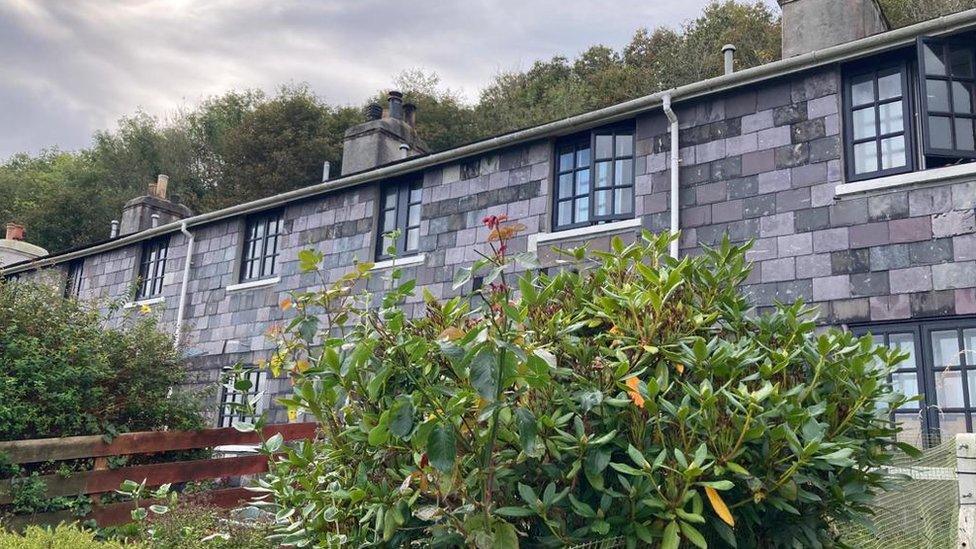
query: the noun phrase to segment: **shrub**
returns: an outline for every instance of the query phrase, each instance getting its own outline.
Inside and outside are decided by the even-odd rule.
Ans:
[[[205,496],[197,498],[182,498],[165,514],[153,515],[143,524],[141,536],[145,545],[153,549],[196,549],[202,547],[210,549],[272,549],[278,545],[264,539],[270,533],[268,523],[246,522],[234,517],[232,512],[209,505]]]
[[[276,435],[264,443],[264,452],[286,451],[261,484],[279,518],[278,541],[326,546],[375,544],[394,547],[415,543],[463,547],[563,546],[617,537],[625,545],[776,547],[816,547],[832,542],[831,521],[864,517],[870,497],[888,484],[877,468],[888,461],[895,428],[887,421],[890,409],[905,402],[886,382],[890,367],[901,357],[845,331],[816,330],[811,310],[796,302],[757,316],[737,288],[749,274],[743,247],[726,243],[699,256],[671,259],[666,252],[673,237],[647,234],[630,246],[615,238],[610,253],[571,252],[572,263],[555,275],[532,275],[533,257],[507,253],[508,240],[521,228],[491,217],[486,257],[460,273],[454,287],[464,287],[473,274],[484,274],[484,285],[472,294],[440,302],[425,294],[425,315],[411,319],[401,305],[416,286],[393,270],[389,290],[373,307],[373,296],[354,293],[371,266],[363,265],[323,291],[298,293],[281,305],[297,314],[283,330],[270,369],[290,371],[295,394],[281,401],[293,410],[309,413],[323,425],[321,439],[285,449]],[[309,250],[299,255],[304,269],[317,269],[322,256]]]
[[[0,549],[45,549],[60,548],[83,549],[117,549],[124,548],[136,549],[141,546],[137,544],[124,544],[114,541],[99,541],[95,539],[94,534],[90,531],[79,528],[75,525],[60,524],[53,529],[34,526],[28,526],[23,534],[11,533],[0,530]]]
[[[102,318],[94,304],[63,298],[55,288],[24,282],[0,283],[0,440],[11,440],[172,428],[189,429],[203,426],[197,404],[185,394],[169,395],[170,389],[184,382],[186,375],[181,356],[172,341],[172,336],[159,330],[155,316],[140,314],[125,322],[125,327],[114,329],[105,328]]]

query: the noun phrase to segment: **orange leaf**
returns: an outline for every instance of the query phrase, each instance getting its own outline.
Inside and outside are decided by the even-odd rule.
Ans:
[[[645,401],[641,394],[638,392],[639,380],[637,377],[628,378],[625,383],[631,389],[628,394],[633,403],[639,408],[643,409],[644,407]]]
[[[728,525],[734,527],[735,523],[732,515],[717,490],[707,485],[704,489],[711,505],[717,515]]]
[[[449,326],[441,332],[438,338],[439,339],[450,341],[454,341],[463,337],[464,333],[458,328],[453,326]]]
[[[293,307],[293,303],[291,299],[290,298],[286,298],[280,302],[280,306],[281,310],[286,311],[292,308]]]
[[[677,363],[676,365],[676,369],[679,374],[683,374],[685,367],[682,363]]]

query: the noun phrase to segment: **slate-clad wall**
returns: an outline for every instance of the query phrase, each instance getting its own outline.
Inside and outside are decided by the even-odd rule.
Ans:
[[[976,182],[890,190],[836,200],[833,189],[842,179],[839,73],[831,68],[719,97],[676,104],[680,125],[682,254],[700,253],[702,244],[716,245],[727,232],[736,241],[756,239],[749,256],[755,266],[745,288],[759,306],[801,298],[819,306],[823,322],[835,324],[976,313],[976,239],[973,210],[976,200]],[[351,268],[353,262],[373,260],[379,183],[340,191],[285,207],[279,262],[280,282],[270,286],[227,292],[227,286],[237,283],[244,219],[227,220],[192,229],[197,239],[188,286],[185,341],[200,384],[213,386],[221,367],[267,359],[272,348],[264,333],[290,316],[277,306],[292,290],[314,288],[321,283],[316,275],[298,273],[297,252],[310,246],[325,253],[326,280],[333,281]],[[418,279],[419,288],[410,306],[413,313],[420,313],[422,288],[439,297],[449,296],[455,271],[477,259],[487,233],[481,222],[486,214],[504,214],[527,228],[509,247],[514,252],[526,251],[528,234],[550,231],[553,142],[544,140],[424,171],[420,249],[425,262],[405,268],[405,276]],[[635,214],[645,228],[660,232],[669,228],[669,140],[666,117],[659,110],[636,118]],[[85,258],[83,296],[126,300],[135,277],[138,245]],[[184,237],[176,232],[170,243],[164,303],[152,306],[169,326],[174,324],[186,249]],[[270,384],[270,393],[289,391],[286,378]],[[590,238],[594,247],[608,247],[609,234]],[[370,290],[383,290],[382,270],[370,283]],[[538,249],[545,263],[554,261],[547,244]],[[637,228],[619,231],[631,239]]]

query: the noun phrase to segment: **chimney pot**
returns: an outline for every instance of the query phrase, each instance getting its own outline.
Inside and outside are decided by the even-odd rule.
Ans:
[[[166,199],[167,195],[169,176],[162,174],[158,174],[157,181],[155,187],[155,196],[162,199]]]
[[[110,238],[115,238],[118,236],[119,230],[119,221],[117,220],[111,220]]]
[[[415,126],[416,118],[416,112],[417,106],[413,103],[403,103],[403,114],[405,122],[410,126],[413,127]]]
[[[389,117],[393,119],[402,120],[403,118],[403,94],[398,91],[391,91],[388,93],[389,111]]]
[[[23,225],[16,223],[11,222],[5,225],[6,230],[5,239],[12,240],[23,241],[26,235],[26,231]]]
[[[381,105],[375,103],[371,103],[365,107],[364,112],[366,120],[367,121],[379,120],[382,116],[383,112],[383,109]]]
[[[326,182],[330,180],[331,165],[331,161],[325,161],[323,164],[322,182]]]
[[[734,54],[736,50],[735,45],[731,44],[725,44],[722,49],[723,54],[724,58],[724,75],[732,74],[734,71]]]

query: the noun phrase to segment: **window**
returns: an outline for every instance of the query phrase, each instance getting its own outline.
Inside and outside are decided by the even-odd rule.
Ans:
[[[389,252],[392,247],[398,256],[408,255],[417,252],[419,248],[420,226],[422,194],[422,183],[418,181],[387,186],[382,191],[376,254],[377,259],[388,259],[393,256]],[[387,234],[399,229],[399,234],[394,242]]]
[[[143,299],[161,295],[163,287],[166,261],[168,250],[168,237],[148,241],[143,246],[138,275],[139,286],[136,299]]]
[[[974,127],[974,60],[976,50],[970,41],[961,42],[920,37],[918,41],[918,58],[920,78],[922,123],[925,155],[947,159],[976,158],[976,135]]]
[[[220,406],[218,416],[218,427],[232,427],[234,421],[252,421],[257,419],[263,411],[263,399],[259,399],[254,405],[254,414],[249,414],[245,408],[245,404],[251,399],[259,396],[265,388],[266,380],[266,372],[253,368],[247,368],[240,377],[236,379],[231,375],[233,368],[225,368],[223,371],[224,383],[221,390]]]
[[[914,50],[907,49],[845,67],[843,98],[844,135],[847,180],[855,181],[909,172],[922,168],[932,168],[976,159],[976,46],[971,37],[943,39],[920,37]]]
[[[630,126],[597,130],[585,135],[572,138],[557,144],[556,161],[554,224],[556,230],[584,226],[602,222],[633,217],[634,187],[634,129]]]
[[[901,424],[904,430],[899,436],[907,442],[918,444],[937,441],[939,436],[949,436],[962,432],[973,432],[976,419],[976,319],[954,320],[891,324],[881,326],[859,327],[852,329],[857,334],[871,333],[875,341],[909,353],[909,358],[898,365],[890,380],[897,391],[910,396],[922,395],[921,401],[910,403],[895,412],[894,419]]]
[[[243,250],[240,278],[241,282],[266,278],[274,276],[277,270],[277,263],[279,242],[283,227],[282,213],[279,211],[252,216],[247,220]]]
[[[78,297],[80,291],[83,278],[83,258],[69,263],[68,268],[64,292],[64,297]]]
[[[907,65],[904,59],[848,74],[845,89],[845,120],[849,180],[854,180],[911,171],[913,167],[913,158],[911,154],[911,118],[907,90],[909,90]]]

